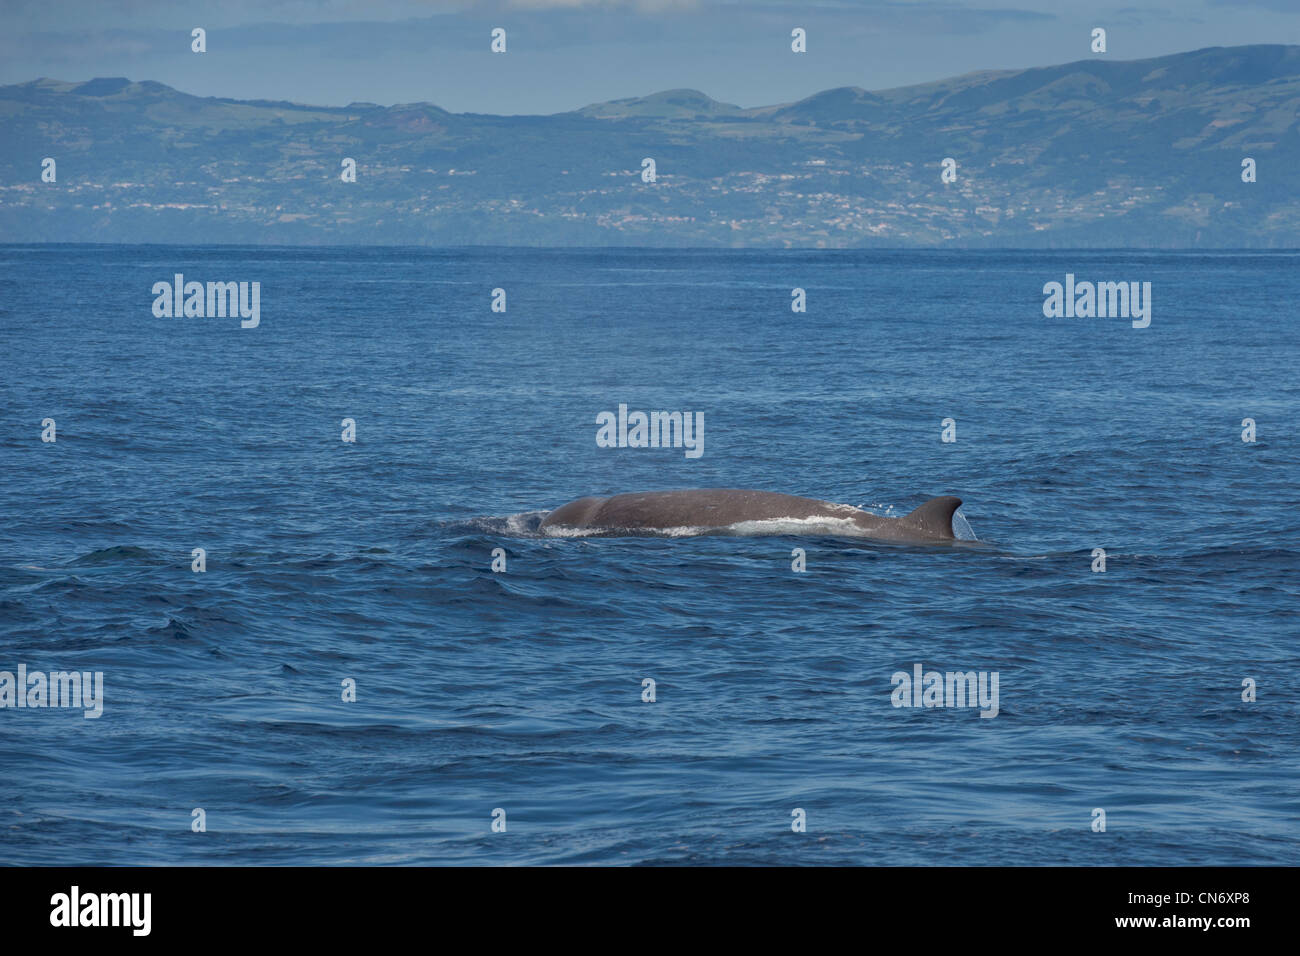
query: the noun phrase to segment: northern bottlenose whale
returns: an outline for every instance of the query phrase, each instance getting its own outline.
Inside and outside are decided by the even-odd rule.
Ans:
[[[606,497],[583,497],[551,511],[540,524],[540,531],[561,534],[568,530],[592,533],[621,534],[678,529],[718,529],[745,522],[826,519],[826,526],[819,525],[819,531],[905,542],[949,541],[955,539],[951,518],[962,502],[954,496],[932,498],[904,517],[890,518],[871,514],[849,505],[772,492],[736,489],[704,489],[627,493]]]

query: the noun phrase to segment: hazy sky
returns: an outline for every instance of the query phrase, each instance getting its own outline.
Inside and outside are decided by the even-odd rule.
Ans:
[[[697,88],[720,100],[746,106],[788,102],[836,85],[882,89],[980,70],[1046,65],[1087,58],[1092,27],[1107,28],[1109,58],[1133,59],[1218,45],[1300,42],[1300,0],[1098,0],[748,0],[220,0],[0,0],[0,84],[46,76],[74,81],[105,75],[157,80],[200,95],[279,99],[318,104],[431,102],[456,112],[545,113],[678,87]],[[208,53],[190,53],[190,30],[199,25],[207,30]],[[790,52],[790,31],[796,26],[808,31],[808,53]],[[508,53],[490,53],[490,32],[497,26],[507,30]]]

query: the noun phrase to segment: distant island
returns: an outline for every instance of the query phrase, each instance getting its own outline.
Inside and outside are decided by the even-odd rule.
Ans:
[[[192,96],[155,82],[103,77],[80,83],[41,79],[0,89],[0,242],[26,242],[749,247],[1279,248],[1300,246],[1300,45],[1251,45],[1124,62],[1102,56],[1049,68],[985,72],[894,90],[832,89],[791,104],[742,109],[691,90],[674,90],[546,116],[455,115],[430,104],[321,106]],[[355,160],[356,182],[343,182],[344,159]],[[642,181],[644,158],[654,160],[655,182]],[[943,160],[951,158],[955,182],[942,182]],[[1256,182],[1242,181],[1246,159],[1254,160]],[[41,181],[44,159],[53,159],[53,182]]]

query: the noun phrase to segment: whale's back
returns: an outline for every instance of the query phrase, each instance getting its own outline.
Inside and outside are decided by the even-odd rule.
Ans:
[[[903,518],[892,519],[870,514],[849,505],[774,492],[739,489],[694,489],[626,493],[605,497],[585,497],[561,506],[544,518],[540,529],[622,532],[728,528],[739,525],[812,521],[820,527],[842,528],[838,533],[860,534],[894,540],[953,540],[952,516],[962,501],[954,497],[933,498]]]

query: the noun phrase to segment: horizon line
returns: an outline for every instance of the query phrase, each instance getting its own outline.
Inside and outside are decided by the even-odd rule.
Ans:
[[[843,253],[935,252],[948,253],[1021,253],[1044,254],[1071,253],[1111,253],[1115,252],[1155,254],[1169,253],[1221,254],[1225,253],[1266,254],[1300,253],[1300,246],[1262,247],[1217,247],[1103,246],[1019,247],[928,246],[790,247],[763,245],[737,247],[731,246],[665,246],[622,244],[593,246],[581,245],[512,245],[490,244],[426,245],[371,243],[329,243],[311,244],[255,243],[89,242],[56,241],[52,242],[0,242],[0,249],[54,246],[137,248],[189,248],[330,250],[335,249],[377,249],[436,252],[470,250],[564,251],[587,252],[636,251],[732,253],[772,252]]]

